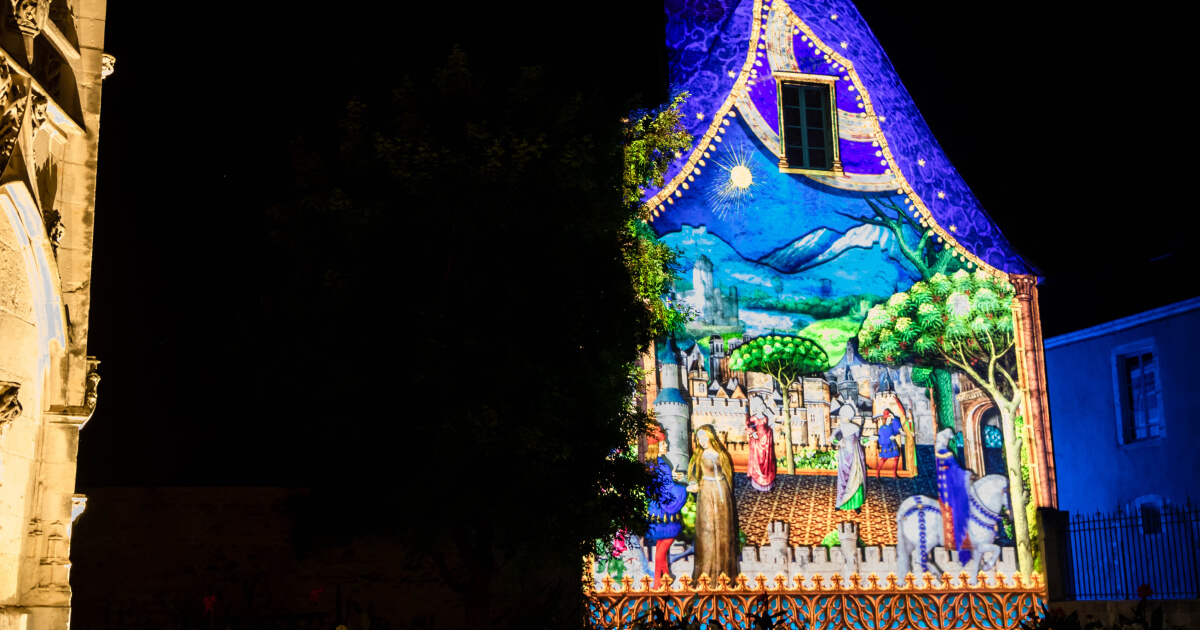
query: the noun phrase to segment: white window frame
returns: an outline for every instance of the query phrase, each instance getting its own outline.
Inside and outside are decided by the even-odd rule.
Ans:
[[[1166,434],[1166,417],[1163,396],[1161,358],[1156,346],[1155,339],[1152,337],[1124,344],[1113,348],[1111,358],[1113,378],[1115,419],[1118,443],[1128,448],[1135,448],[1148,445],[1159,445]],[[1156,370],[1155,375],[1156,393],[1159,416],[1159,432],[1157,436],[1127,442],[1124,428],[1126,423],[1126,405],[1124,390],[1124,372],[1123,361],[1126,357],[1147,352],[1153,354]]]

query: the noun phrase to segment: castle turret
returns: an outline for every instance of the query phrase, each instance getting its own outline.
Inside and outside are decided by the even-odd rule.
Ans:
[[[660,391],[654,402],[655,416],[663,428],[669,447],[666,457],[671,463],[673,470],[685,472],[690,455],[689,427],[688,423],[690,412],[688,403],[679,388],[680,382],[680,367],[677,361],[678,352],[673,340],[669,340],[665,351],[660,354]]]
[[[838,385],[838,391],[844,401],[852,404],[856,401],[858,393],[858,387],[855,381],[849,365],[845,368],[843,379]]]
[[[726,356],[724,340],[720,335],[712,335],[709,340],[709,362],[710,366],[709,373],[712,379],[719,381],[727,380],[728,376],[725,369],[725,361]]]
[[[693,304],[699,312],[703,322],[711,324],[715,305],[714,294],[713,267],[711,260],[704,255],[700,255],[695,262],[693,268]]]

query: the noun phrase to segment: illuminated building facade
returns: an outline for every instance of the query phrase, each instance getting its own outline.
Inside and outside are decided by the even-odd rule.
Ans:
[[[86,498],[74,492],[79,432],[96,407],[97,361],[87,355],[88,322],[101,82],[113,69],[114,58],[102,53],[106,6],[104,0],[5,1],[0,26],[0,628],[66,629],[70,620],[71,588],[69,580],[72,524],[83,510]]]
[[[846,0],[695,0],[667,3],[671,83],[689,94],[681,108],[694,148],[676,156],[664,185],[645,194],[659,239],[680,251],[685,271],[670,297],[691,306],[697,316],[671,339],[659,339],[652,391],[671,444],[667,458],[696,501],[668,558],[674,584],[655,594],[627,589],[654,588],[653,544],[627,545],[624,567],[608,562],[594,566],[603,623],[615,623],[632,610],[667,606],[686,587],[720,600],[721,583],[743,584],[753,593],[783,580],[771,606],[849,616],[847,607],[798,595],[818,582],[861,603],[873,584],[886,590],[889,574],[950,589],[981,589],[992,594],[1000,611],[1043,591],[1036,508],[1057,506],[1035,271],[1009,244],[947,159],[858,10]],[[745,602],[700,616],[746,615]],[[932,626],[964,612],[931,609]],[[965,570],[984,579],[972,587],[955,577]],[[700,567],[738,567],[736,574],[712,575]],[[737,530],[737,545],[722,539]],[[721,471],[728,460],[733,479]]]

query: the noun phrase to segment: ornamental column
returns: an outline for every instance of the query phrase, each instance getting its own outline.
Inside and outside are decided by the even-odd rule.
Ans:
[[[1016,327],[1016,340],[1017,360],[1024,391],[1022,404],[1025,421],[1025,433],[1022,437],[1027,446],[1030,459],[1031,484],[1039,507],[1057,508],[1057,496],[1052,443],[1049,420],[1049,409],[1046,385],[1045,362],[1037,295],[1037,277],[1032,275],[1010,275],[1009,279],[1016,290],[1014,316]]]

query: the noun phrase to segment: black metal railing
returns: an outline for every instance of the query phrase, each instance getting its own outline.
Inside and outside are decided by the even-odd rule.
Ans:
[[[1163,599],[1197,598],[1200,591],[1200,508],[1189,501],[1182,505],[1145,505],[1135,509],[1120,509],[1108,514],[1075,515],[1069,520],[1068,535],[1070,540],[1066,589],[1068,598],[1079,600],[1114,599],[1137,599],[1148,593],[1150,598]]]

